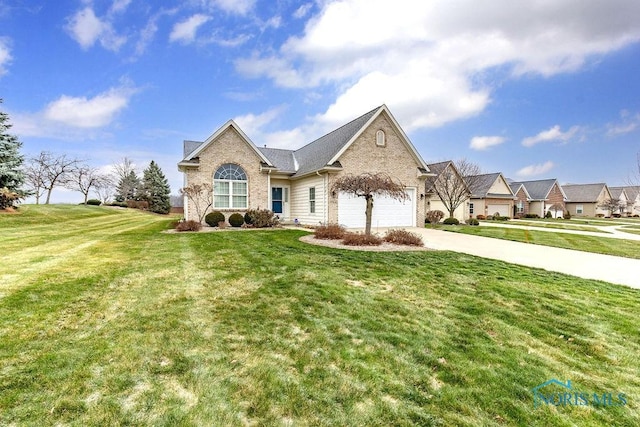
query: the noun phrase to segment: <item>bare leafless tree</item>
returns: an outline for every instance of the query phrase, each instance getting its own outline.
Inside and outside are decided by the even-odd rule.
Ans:
[[[33,182],[29,176],[30,185],[36,193],[43,195],[46,190],[46,199],[45,204],[49,204],[53,189],[58,186],[67,186],[73,179],[73,175],[80,165],[80,160],[69,157],[65,154],[56,154],[46,151],[41,151],[39,155],[30,159],[28,169],[28,174],[33,176]],[[37,202],[39,202],[40,195],[37,195]]]
[[[65,185],[66,188],[80,191],[84,197],[84,204],[86,204],[88,199],[89,194],[92,189],[95,190],[100,186],[107,182],[110,182],[110,179],[102,173],[97,168],[82,164],[78,166],[71,174],[69,181]]]
[[[132,160],[126,157],[125,157],[118,163],[112,165],[115,176],[117,177],[116,181],[122,180],[126,180],[129,175],[133,172],[137,175],[136,167]]]
[[[613,214],[618,212],[622,212],[623,208],[623,205],[619,199],[612,197],[607,197],[598,207],[606,210],[609,212],[609,216],[613,216]]]
[[[25,168],[24,167],[27,188],[30,193],[35,196],[36,204],[40,204],[40,199],[46,190],[45,185],[45,175],[44,162],[36,161],[32,158],[27,161]],[[39,156],[43,156],[41,152]]]
[[[207,182],[203,184],[192,184],[186,187],[180,189],[181,195],[186,196],[190,202],[187,207],[189,211],[192,207],[193,208],[197,217],[199,222],[203,223],[208,210],[213,204],[213,186]]]
[[[428,178],[426,184],[426,194],[435,194],[439,197],[449,214],[449,217],[454,217],[456,209],[463,203],[470,198],[471,193],[470,188],[470,182],[482,173],[479,166],[465,159],[458,159],[460,160],[439,163],[435,165],[437,170],[433,170],[436,176]]]
[[[363,197],[366,202],[365,216],[366,220],[365,229],[365,235],[371,235],[371,227],[374,196],[387,196],[400,201],[405,201],[408,197],[404,185],[385,174],[379,173],[374,174],[370,173],[364,173],[359,175],[346,175],[336,180],[333,184],[331,188],[332,193],[336,194],[340,192],[344,192],[359,197]]]
[[[100,200],[104,203],[109,203],[114,195],[115,191],[114,182],[114,177],[109,174],[103,174],[101,179],[94,187],[94,191]]]

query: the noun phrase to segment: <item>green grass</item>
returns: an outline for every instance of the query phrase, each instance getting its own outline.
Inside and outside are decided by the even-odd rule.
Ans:
[[[637,361],[640,339],[637,319],[640,291],[449,252],[356,252],[307,245],[298,241],[302,230],[164,234],[170,220],[133,211],[91,207],[23,207],[20,215],[0,215],[3,248],[0,257],[0,425],[152,425],[157,426],[232,425],[479,425],[605,425],[634,426],[640,423],[640,380]],[[630,403],[623,407],[533,407],[532,387],[552,378],[572,380],[574,388],[590,393],[625,392]]]
[[[521,242],[590,252],[609,255],[640,259],[640,241],[612,238],[604,236],[590,236],[557,232],[559,233],[504,227],[490,227],[450,226],[443,226],[442,229],[448,231],[488,237]]]
[[[518,220],[503,223],[507,225],[512,225],[529,226],[543,228],[562,229],[566,230],[587,231],[593,232],[608,233],[608,232],[592,226],[576,225],[570,224],[564,221],[556,223],[544,222],[540,221]]]

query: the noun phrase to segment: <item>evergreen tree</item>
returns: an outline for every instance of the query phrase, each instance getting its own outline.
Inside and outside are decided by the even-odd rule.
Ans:
[[[167,180],[159,166],[152,160],[148,167],[143,171],[143,198],[148,201],[150,211],[163,214],[169,213],[170,209],[170,187]]]
[[[25,196],[25,192],[21,188],[25,181],[25,176],[22,167],[24,160],[24,156],[19,152],[22,144],[17,137],[8,133],[12,125],[8,122],[9,119],[8,114],[0,111],[0,188],[4,188],[21,196]],[[0,98],[0,103],[3,101]]]
[[[118,183],[116,190],[116,194],[115,199],[119,202],[125,202],[129,200],[137,200],[140,187],[140,180],[133,169],[129,174],[121,178]]]

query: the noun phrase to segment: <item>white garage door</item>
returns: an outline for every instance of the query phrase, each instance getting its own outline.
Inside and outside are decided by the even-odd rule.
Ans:
[[[405,189],[409,197],[406,201],[400,201],[387,197],[375,197],[372,215],[372,227],[416,226],[416,221],[415,214],[416,210],[415,189]],[[338,197],[338,223],[350,228],[365,228],[365,213],[366,203],[364,198],[352,196],[345,193],[340,193]]]
[[[511,213],[509,212],[510,208],[510,206],[509,205],[497,204],[489,204],[488,207],[488,215],[492,217],[495,213],[499,213],[502,216],[511,217]]]

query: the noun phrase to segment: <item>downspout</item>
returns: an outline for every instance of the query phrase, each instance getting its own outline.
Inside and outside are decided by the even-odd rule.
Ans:
[[[188,198],[186,194],[186,192],[183,196],[183,215],[184,219],[188,220],[189,219],[188,214],[189,213],[188,206]],[[183,187],[184,189],[187,185],[187,177],[186,172],[182,171],[183,175]]]
[[[272,170],[270,169],[268,170],[267,181],[267,200],[268,204],[266,208],[266,209],[270,210],[272,204],[271,195],[271,177],[270,177]]]

